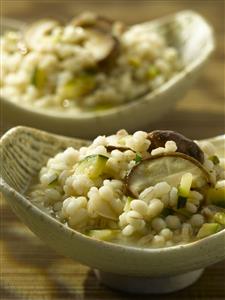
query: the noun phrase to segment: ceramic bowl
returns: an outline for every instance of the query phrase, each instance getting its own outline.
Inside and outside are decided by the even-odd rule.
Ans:
[[[201,274],[204,268],[213,264],[225,258],[225,230],[203,239],[189,244],[157,249],[152,249],[124,246],[94,239],[82,234],[67,227],[35,206],[26,198],[25,193],[32,179],[51,156],[71,145],[76,148],[89,144],[89,141],[67,138],[25,127],[17,127],[7,132],[1,139],[1,171],[0,188],[5,198],[19,218],[39,237],[56,251],[81,263],[95,269],[98,277],[102,282],[111,287],[135,293],[166,293],[181,289],[195,282]],[[225,157],[224,148],[225,136],[221,136],[211,140]]]
[[[132,26],[129,30],[135,30],[140,27],[148,32],[155,28],[167,33],[168,43],[179,51],[184,65],[184,68],[163,85],[151,92],[129,103],[104,111],[75,114],[49,111],[42,109],[30,108],[11,102],[10,99],[1,99],[1,104],[3,112],[3,124],[7,124],[8,127],[18,125],[25,125],[34,127],[65,135],[86,138],[92,138],[97,135],[102,134],[110,134],[121,128],[125,128],[131,132],[138,128],[143,128],[147,125],[159,119],[164,114],[174,107],[177,101],[184,95],[194,82],[208,59],[214,48],[214,42],[212,28],[201,16],[194,12],[190,11],[183,11],[176,14],[149,22]],[[18,23],[14,23],[3,20],[3,26],[10,29],[19,27]]]

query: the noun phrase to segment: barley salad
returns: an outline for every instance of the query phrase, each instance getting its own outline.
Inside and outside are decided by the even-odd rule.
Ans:
[[[96,239],[139,247],[157,248],[189,243],[209,236],[225,228],[225,159],[217,156],[213,145],[209,142],[198,143],[189,139],[178,133],[166,130],[156,130],[150,133],[138,131],[132,135],[124,130],[120,130],[115,135],[107,136],[98,136],[89,146],[76,149],[71,147],[49,159],[47,163],[41,170],[35,183],[31,185],[28,196],[33,203],[50,215],[71,228]]]
[[[31,107],[36,109],[53,110],[64,112],[96,111],[110,108],[133,100],[157,88],[167,81],[176,73],[182,69],[182,65],[177,49],[169,45],[165,36],[156,30],[148,31],[140,26],[134,30],[119,21],[113,21],[92,13],[83,13],[65,24],[53,19],[40,20],[30,25],[22,31],[14,32],[6,32],[0,39],[1,49],[2,75],[0,81],[0,92],[2,97],[20,105]]]

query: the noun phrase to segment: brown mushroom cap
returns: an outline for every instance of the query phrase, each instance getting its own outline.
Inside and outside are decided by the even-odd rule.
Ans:
[[[115,22],[112,20],[102,16],[100,16],[92,12],[85,12],[78,16],[71,21],[72,26],[78,26],[84,28],[89,35],[88,41],[87,41],[86,45],[91,51],[94,56],[100,67],[107,68],[112,65],[119,52],[120,44],[118,38],[113,34],[113,30]]]
[[[110,19],[102,16],[100,16],[93,12],[85,12],[81,14],[72,19],[71,24],[75,26],[78,26],[84,28],[94,27],[99,29],[105,32],[111,32],[113,23],[114,23],[113,20]]]
[[[118,150],[122,152],[124,152],[128,150],[134,151],[130,148],[128,147],[126,147],[113,145],[109,145],[107,146],[106,147],[106,148],[108,152],[112,152],[114,150]]]
[[[88,34],[88,38],[86,42],[84,43],[84,47],[90,51],[95,59],[98,63],[99,65],[103,67],[107,65],[115,59],[118,53],[119,47],[119,41],[115,37],[108,33],[106,33],[98,29],[94,28],[89,28],[86,30]]]
[[[112,28],[113,22],[105,18],[90,13],[88,14],[82,14],[75,19],[69,24],[76,26],[83,27],[87,34],[87,39],[83,43],[83,47],[87,49],[92,54],[94,58],[97,63],[102,69],[107,68],[113,63],[119,52],[120,45],[119,41],[112,33]],[[24,37],[26,44],[29,49],[36,49],[40,43],[48,43],[48,39],[52,32],[56,27],[60,25],[59,21],[51,19],[42,19],[27,26],[24,33]]]
[[[164,146],[166,142],[171,140],[175,142],[176,142],[177,148],[177,152],[183,153],[198,160],[201,163],[205,162],[204,161],[204,153],[196,143],[190,139],[187,138],[181,134],[173,131],[167,130],[157,130],[153,131],[148,134],[148,138],[151,142],[151,144],[148,150],[150,152],[154,149],[160,147],[164,147]]]
[[[126,184],[129,194],[137,198],[141,192],[145,189],[158,183],[164,181],[171,185],[171,186],[175,186],[180,183],[181,178],[184,174],[188,172],[193,175],[193,182],[192,187],[199,188],[199,180],[201,183],[201,185],[211,185],[210,176],[207,170],[203,166],[200,162],[188,155],[182,153],[176,152],[169,153],[152,156],[150,158],[143,160],[132,168],[126,179]]]

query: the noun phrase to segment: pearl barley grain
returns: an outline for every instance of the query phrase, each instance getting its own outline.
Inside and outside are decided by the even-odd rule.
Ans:
[[[165,221],[161,218],[154,218],[151,223],[152,228],[157,232],[159,232],[166,227],[166,225]]]
[[[168,228],[165,228],[160,231],[160,236],[163,236],[164,237],[166,241],[172,240],[173,236],[173,232]]]
[[[179,217],[171,215],[170,215],[165,218],[165,219],[167,226],[171,229],[179,229],[181,225],[181,223]]]
[[[159,247],[163,247],[165,244],[165,239],[164,237],[159,235],[155,235],[152,240],[152,246]]]
[[[151,218],[155,217],[160,214],[163,209],[164,205],[159,199],[153,199],[150,203],[148,207],[148,216]]]
[[[132,201],[131,202],[130,207],[134,210],[141,214],[143,216],[147,214],[148,207],[146,203],[144,201],[140,200],[134,200]]]
[[[196,214],[192,216],[190,220],[191,225],[194,227],[199,227],[203,225],[204,221],[204,217],[200,214]]]
[[[197,212],[197,208],[193,203],[187,202],[185,208],[186,206],[187,211],[191,213],[196,213]]]
[[[122,231],[123,235],[128,236],[132,235],[134,231],[134,230],[133,226],[129,224],[129,225],[126,226]]]

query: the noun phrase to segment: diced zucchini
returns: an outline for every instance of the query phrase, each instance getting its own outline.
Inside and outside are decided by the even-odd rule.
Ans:
[[[214,215],[213,219],[214,221],[222,225],[225,225],[225,213],[223,212],[218,212]]]
[[[193,177],[191,173],[185,173],[181,178],[180,185],[179,183],[178,190],[178,196],[177,209],[180,209],[185,207],[187,200],[187,198],[189,194],[191,188],[192,182]]]
[[[132,56],[134,57],[129,57],[128,60],[128,64],[133,67],[136,68],[140,67],[141,63],[140,59],[137,57]]]
[[[102,111],[110,109],[114,107],[114,105],[110,103],[101,103],[96,105],[92,108],[91,109],[91,110],[96,111]]]
[[[31,84],[35,86],[38,89],[43,89],[46,83],[46,79],[47,79],[46,73],[43,69],[36,67],[34,70],[34,72],[31,80]]]
[[[220,187],[222,188],[209,188],[206,194],[206,199],[208,204],[213,204],[217,206],[225,208],[225,187]]]
[[[101,155],[90,155],[92,156],[88,156],[78,163],[77,168],[76,166],[75,174],[83,174],[87,175],[90,179],[95,179],[102,175],[104,171],[106,163],[108,159],[108,157]]]
[[[74,82],[75,81],[70,81],[66,83],[63,87],[60,92],[64,98],[69,99],[73,99],[76,95],[76,88]]]
[[[147,75],[148,79],[152,80],[157,76],[161,73],[160,72],[156,66],[152,65],[151,65],[148,70]]]
[[[221,228],[220,224],[216,223],[206,223],[202,225],[198,232],[197,237],[198,238],[200,239],[211,235],[219,231]]]
[[[189,194],[191,188],[193,177],[191,173],[185,173],[181,178],[180,184],[178,188],[178,196],[181,196],[183,198],[187,198]]]
[[[125,213],[126,212],[130,210],[130,204],[132,200],[134,200],[132,197],[128,196],[126,200],[126,202],[124,208]]]
[[[220,162],[219,158],[217,157],[219,156],[214,155],[208,158],[208,159],[212,161],[214,165],[218,165]]]
[[[113,229],[101,229],[97,230],[89,230],[87,233],[87,235],[93,238],[100,240],[109,241],[116,238],[116,237],[120,231],[121,230]]]
[[[96,84],[95,77],[92,75],[84,73],[77,76],[72,80],[66,83],[62,88],[60,92],[63,97],[66,98],[71,99],[75,99],[85,95],[89,93],[95,88]]]

